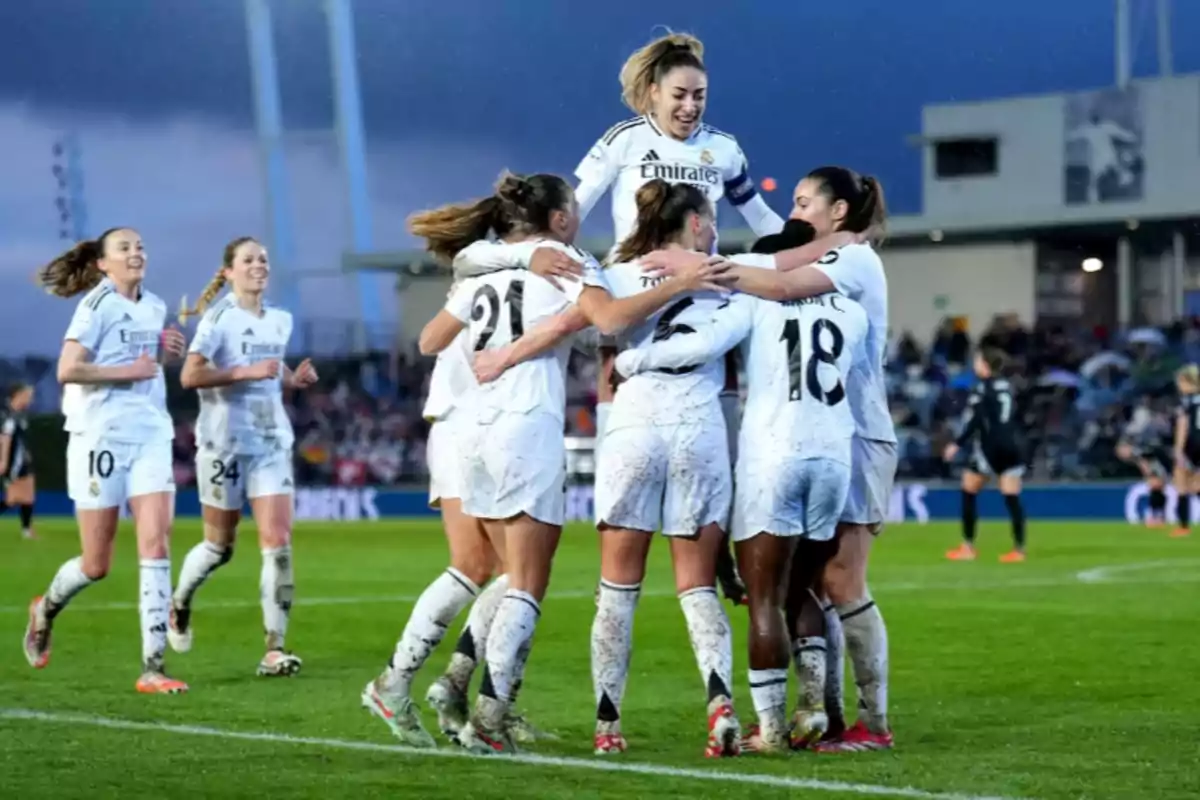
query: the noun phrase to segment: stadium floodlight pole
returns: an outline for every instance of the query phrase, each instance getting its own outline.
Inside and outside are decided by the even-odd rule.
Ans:
[[[72,233],[75,241],[84,241],[87,237],[89,229],[88,213],[85,199],[82,154],[82,149],[78,134],[72,130],[64,139],[67,173],[67,193],[72,221]]]
[[[1157,0],[1157,11],[1156,15],[1157,31],[1157,47],[1160,77],[1169,77],[1173,75],[1173,51],[1171,37],[1171,0]]]
[[[282,112],[272,26],[270,0],[245,0],[245,6],[256,125],[264,180],[267,226],[266,244],[270,253],[277,291],[281,303],[298,317],[302,317],[297,273],[295,232],[289,202],[290,193],[284,144]]]
[[[1115,81],[1118,88],[1123,89],[1127,87],[1131,78],[1131,24],[1129,0],[1115,0]]]
[[[371,207],[366,168],[365,137],[356,60],[357,55],[350,0],[324,0],[328,23],[335,99],[337,136],[345,182],[346,200],[352,250],[355,254],[369,252],[373,246]],[[359,271],[357,277],[360,302],[363,342],[371,349],[389,346],[378,338],[383,333],[380,294],[375,275],[366,271]]]

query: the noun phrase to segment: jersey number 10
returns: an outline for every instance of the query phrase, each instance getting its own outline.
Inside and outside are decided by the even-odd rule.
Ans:
[[[802,401],[805,388],[812,399],[830,406],[836,405],[844,400],[846,392],[839,378],[831,388],[825,389],[821,384],[819,366],[823,364],[835,366],[844,349],[844,334],[832,320],[822,318],[815,321],[809,330],[809,344],[807,348],[801,347],[801,332],[799,320],[791,319],[785,322],[780,340],[785,344],[788,363],[789,381],[789,402]],[[820,336],[823,331],[828,331],[832,339],[830,350],[825,349]]]
[[[474,323],[487,319],[472,349],[477,352],[483,350],[496,332],[499,322],[501,310],[501,299],[496,289],[490,285],[483,285],[474,294],[471,318]],[[523,335],[523,320],[524,280],[515,280],[509,284],[503,299],[508,308],[510,335],[509,342],[514,341]]]

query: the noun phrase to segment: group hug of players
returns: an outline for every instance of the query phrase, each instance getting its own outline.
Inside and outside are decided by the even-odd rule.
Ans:
[[[888,644],[883,618],[865,582],[868,556],[890,498],[898,455],[883,374],[888,325],[886,276],[872,244],[882,232],[886,211],[879,183],[840,166],[813,169],[797,184],[786,224],[759,197],[736,139],[702,123],[708,85],[701,44],[690,36],[671,34],[635,52],[620,73],[626,103],[640,115],[610,129],[579,164],[576,187],[554,175],[503,176],[490,198],[414,214],[409,228],[456,272],[448,305],[422,331],[420,349],[438,356],[426,405],[431,502],[442,509],[451,563],[421,594],[385,670],[363,690],[362,703],[407,744],[434,746],[410,694],[413,680],[462,609],[471,608],[448,667],[426,694],[451,741],[480,753],[507,752],[542,735],[515,710],[564,516],[565,361],[572,341],[596,332],[602,361],[595,498],[602,553],[591,644],[598,754],[626,750],[621,707],[631,659],[634,618],[653,532],[662,531],[670,545],[679,600],[701,675],[711,757],[806,748],[842,753],[893,746],[887,711]],[[265,249],[251,238],[234,240],[194,310],[201,318],[191,343],[169,321],[166,304],[144,288],[147,254],[136,230],[116,227],[55,259],[40,272],[44,287],[60,297],[82,296],[65,336],[57,374],[63,384],[69,494],[76,506],[83,552],[63,565],[31,606],[23,650],[32,667],[48,665],[54,621],[75,595],[108,573],[120,509],[128,501],[135,521],[140,567],[141,693],[179,693],[188,687],[164,671],[164,651],[192,648],[192,601],[203,582],[232,558],[242,507],[249,502],[259,533],[265,653],[259,675],[293,675],[302,664],[284,645],[294,591],[291,545],[293,436],[282,391],[306,389],[319,378],[307,360],[291,370],[284,362],[292,315],[263,301],[270,269]],[[172,425],[161,364],[182,360],[181,384],[201,394],[195,443],[205,539],[186,555],[173,590],[168,545],[173,513]],[[1001,380],[984,380],[963,445],[978,436],[981,447],[969,476],[1014,476],[1016,453],[994,447],[991,410],[1011,408],[1011,395]],[[732,631],[716,590],[718,583],[750,608],[749,683],[759,724],[743,731],[733,710]],[[610,188],[617,244],[603,267],[572,245],[582,219]],[[760,237],[753,252],[729,261],[716,257],[715,204],[725,196]],[[858,693],[858,720],[843,720],[842,647],[849,655]],[[746,378],[744,411],[728,359],[739,346]],[[794,665],[800,684],[798,707],[786,714],[788,675]],[[468,706],[468,686],[483,666],[475,707]],[[740,575],[727,564],[729,538],[734,542]]]

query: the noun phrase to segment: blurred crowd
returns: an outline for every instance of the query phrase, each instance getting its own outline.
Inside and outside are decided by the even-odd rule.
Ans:
[[[972,338],[963,319],[945,319],[924,347],[909,333],[894,334],[888,344],[889,399],[901,442],[901,477],[932,479],[952,477],[952,468],[939,458],[944,446],[957,434],[966,397],[975,380],[970,365],[979,347],[999,347],[1011,356],[1011,375],[1031,442],[1031,478],[1065,480],[1127,477],[1135,473],[1115,458],[1116,442],[1133,415],[1166,421],[1176,405],[1172,374],[1182,364],[1200,361],[1200,320],[1182,321],[1164,329],[1141,328],[1119,333],[1100,328],[1086,330],[1047,325],[1028,328],[1013,315],[998,315],[982,334]],[[298,482],[303,485],[388,485],[422,481],[426,476],[425,441],[428,428],[420,414],[433,363],[409,350],[348,359],[319,361],[320,386],[288,397],[297,439],[296,465]],[[567,435],[585,439],[595,435],[595,356],[577,351],[572,353],[568,381]],[[176,381],[168,381],[174,395],[168,400],[176,420],[176,478],[181,487],[193,484],[195,393],[181,391]],[[0,363],[0,381],[5,385],[18,381],[32,382],[39,391],[35,411],[56,412],[60,395],[49,360],[32,358]]]

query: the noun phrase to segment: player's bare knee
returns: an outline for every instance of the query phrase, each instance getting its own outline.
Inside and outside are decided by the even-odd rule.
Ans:
[[[277,523],[269,523],[259,528],[259,541],[261,549],[277,549],[290,546],[291,542],[291,529],[289,525]],[[229,542],[232,543],[232,531]]]
[[[215,546],[229,550],[232,548],[236,540],[237,525],[216,525],[206,522],[204,522],[204,540]]]
[[[451,552],[451,566],[457,570],[478,586],[484,586],[494,573],[495,563],[494,555],[489,548],[472,548],[467,550]]]
[[[91,581],[98,581],[103,579],[108,575],[111,564],[111,552],[104,555],[96,555],[90,556],[86,554],[82,557],[81,570]]]

